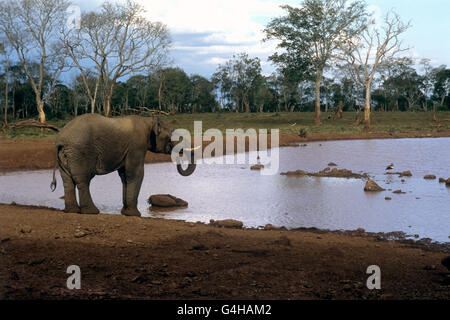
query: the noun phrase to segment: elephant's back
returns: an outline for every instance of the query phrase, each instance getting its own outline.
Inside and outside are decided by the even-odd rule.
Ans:
[[[75,118],[66,124],[61,130],[56,138],[56,143],[61,145],[69,143],[87,143],[87,141],[95,137],[97,131],[103,131],[111,126],[112,119],[103,116],[98,114],[85,114]]]

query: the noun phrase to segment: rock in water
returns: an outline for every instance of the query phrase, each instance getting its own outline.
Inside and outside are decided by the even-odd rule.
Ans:
[[[436,176],[434,175],[426,175],[425,174],[424,179],[429,180],[435,180],[436,178]]]
[[[412,175],[411,171],[407,170],[409,171],[404,171],[400,173],[399,174],[400,177],[405,177],[403,176],[407,177],[411,177]]]
[[[148,199],[148,203],[156,207],[179,207],[188,206],[188,202],[185,201],[179,198],[177,198],[169,194],[156,194],[158,195],[153,195]]]
[[[252,170],[260,170],[265,167],[263,166],[265,165],[259,164],[258,164],[251,166],[250,170],[251,169]]]
[[[330,167],[334,166],[337,166],[337,164],[333,162],[328,163],[328,166]]]
[[[239,228],[239,229],[243,227],[243,222],[236,220],[231,219],[219,220],[215,220],[211,219],[210,222],[210,224],[217,227],[232,228]]]
[[[366,183],[365,188],[364,186],[364,191],[369,192],[378,192],[386,190],[382,188],[378,185],[378,184],[373,181],[369,179]]]
[[[449,177],[446,181],[446,186],[449,187],[450,187],[450,179]]]
[[[306,172],[302,170],[298,170],[294,171],[290,171],[281,173],[281,175],[294,176],[303,176],[307,175],[307,172]]]

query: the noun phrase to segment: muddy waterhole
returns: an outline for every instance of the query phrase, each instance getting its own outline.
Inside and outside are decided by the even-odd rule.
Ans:
[[[350,230],[362,228],[370,232],[382,232],[401,231],[409,235],[417,235],[442,242],[450,242],[450,188],[437,181],[439,177],[450,178],[450,138],[425,139],[371,140],[337,141],[308,143],[305,147],[285,147],[279,149],[279,172],[275,175],[263,175],[258,171],[250,170],[250,164],[200,164],[191,177],[181,177],[172,163],[149,164],[145,166],[145,175],[139,199],[139,208],[144,216],[207,222],[211,219],[240,219],[246,227],[257,227],[269,224],[290,228],[311,227],[333,230]],[[53,207],[60,209],[64,208],[62,182],[58,174],[58,188],[53,194],[49,188],[52,170],[41,170],[0,174],[0,202]],[[94,178],[91,185],[93,200],[101,212],[119,214],[122,204],[122,186],[117,172]],[[369,174],[374,181],[387,190],[379,193],[367,193],[363,191],[365,181],[360,179],[281,176],[281,172],[301,169],[312,173],[326,168],[329,162],[335,162],[339,167]],[[166,211],[149,209],[147,199],[151,194],[171,194],[189,202],[189,207]],[[385,169],[390,163],[394,163],[394,171],[411,170],[413,177],[400,177],[396,175],[385,175]],[[428,174],[436,175],[437,180],[426,180],[422,177]],[[401,189],[404,193],[395,195],[392,191]],[[384,200],[388,196],[393,200]]]

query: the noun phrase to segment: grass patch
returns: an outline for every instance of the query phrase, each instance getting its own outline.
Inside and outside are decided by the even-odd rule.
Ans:
[[[167,119],[174,119],[174,126],[178,128],[184,128],[193,132],[194,121],[202,121],[202,128],[203,132],[210,128],[216,128],[225,133],[225,129],[235,129],[239,128],[246,129],[279,129],[281,134],[288,134],[297,133],[303,128],[309,133],[334,133],[357,134],[363,132],[363,126],[356,126],[354,121],[356,113],[352,112],[345,112],[342,119],[327,119],[333,113],[322,113],[322,126],[314,126],[314,112],[307,112],[253,113],[234,113],[215,113],[183,114],[169,115]],[[450,131],[450,121],[441,122],[437,128],[431,112],[373,112],[371,119],[371,127],[370,132],[399,134],[404,133],[421,133],[446,132]],[[25,128],[16,131],[10,130],[5,133],[0,131],[0,138],[50,138],[57,134],[48,129],[30,128]],[[62,128],[69,120],[51,120],[48,122]],[[449,118],[449,112],[436,113],[439,119]]]

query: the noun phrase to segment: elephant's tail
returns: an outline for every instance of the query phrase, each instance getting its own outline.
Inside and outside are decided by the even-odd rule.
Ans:
[[[63,164],[60,157],[60,154],[63,150],[63,145],[57,144],[59,145],[55,145],[55,164],[53,170],[53,179],[50,186],[50,187],[53,193],[54,192],[57,186],[57,182],[55,173],[57,169],[64,171],[67,175],[71,176],[70,172],[67,169]]]
[[[53,193],[55,191],[57,186],[57,182],[55,173],[60,161],[59,160],[59,155],[58,157],[60,146],[55,146],[55,162],[53,170],[53,179],[50,185],[50,188]]]

